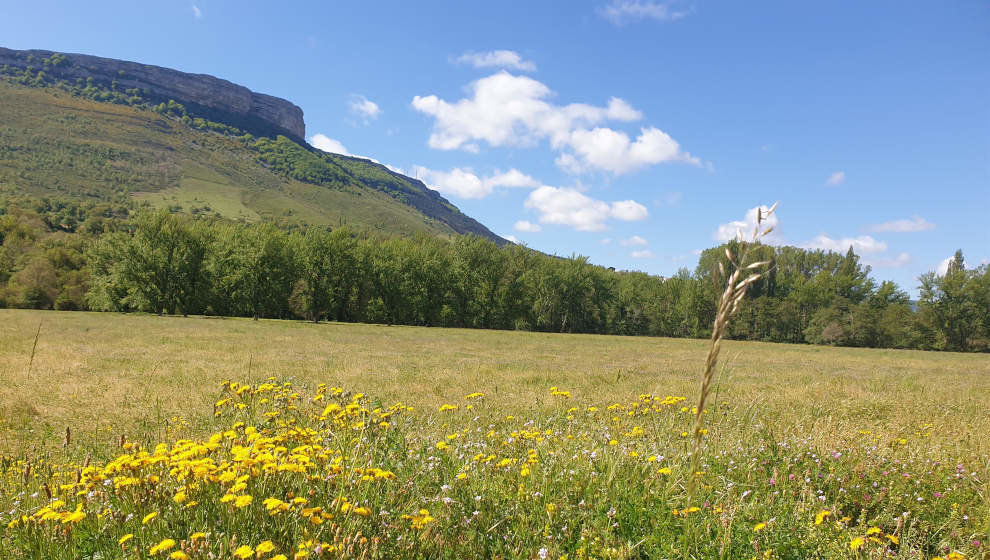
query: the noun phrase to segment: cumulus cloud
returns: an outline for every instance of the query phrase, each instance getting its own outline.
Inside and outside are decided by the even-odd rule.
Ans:
[[[876,239],[867,235],[855,237],[849,237],[834,239],[822,234],[801,245],[802,248],[811,249],[818,249],[836,252],[846,252],[851,246],[856,254],[872,254],[881,253],[887,250],[887,243]]]
[[[308,139],[309,143],[313,146],[325,152],[334,153],[349,156],[353,156],[342,143],[337,140],[330,138],[323,134],[315,134]]]
[[[202,11],[201,10],[196,4],[192,4],[191,7],[193,15],[195,19],[201,19],[202,15]]]
[[[581,231],[601,231],[606,229],[606,221],[613,219],[625,221],[635,221],[645,219],[648,215],[646,207],[632,200],[609,202],[594,199],[573,188],[542,186],[531,192],[524,203],[525,208],[536,210],[540,215],[539,222],[545,224],[566,225]]]
[[[761,209],[764,215],[763,222],[764,229],[772,227],[776,230],[779,223],[778,217],[776,213],[772,214],[768,217],[764,214],[768,213],[769,207],[765,206],[759,206],[748,210],[743,220],[733,221],[719,225],[718,229],[713,234],[713,239],[720,242],[727,242],[732,240],[741,234],[743,239],[749,239],[757,225],[758,215],[758,211]],[[764,242],[774,244],[781,243],[783,240],[775,230],[762,239]]]
[[[618,242],[622,246],[643,246],[648,245],[648,241],[645,239],[637,235],[635,235],[627,239],[623,239]]]
[[[937,266],[935,270],[937,275],[944,276],[948,271],[950,265],[954,259],[954,256],[950,256],[940,262]]]
[[[513,168],[504,173],[497,173],[485,179],[485,183],[493,187],[507,187],[530,188],[535,188],[541,186],[541,183],[532,177],[525,174]]]
[[[538,232],[542,231],[542,227],[538,225],[525,220],[521,220],[516,222],[513,227],[514,231],[529,232]]]
[[[631,251],[631,257],[639,259],[650,259],[655,258],[655,254],[649,250],[642,250],[638,251]]]
[[[908,252],[903,252],[894,257],[888,257],[878,256],[863,259],[863,263],[875,268],[901,268],[913,262],[913,258]]]
[[[368,99],[364,95],[353,94],[348,104],[350,112],[364,120],[365,123],[375,119],[381,115],[382,111],[376,103]]]
[[[511,235],[504,235],[500,237],[502,237],[510,242],[518,244],[518,240],[515,236]]]
[[[893,232],[897,233],[904,232],[914,232],[927,231],[936,229],[936,224],[916,215],[909,219],[903,219],[886,222],[873,226],[870,229],[875,232]]]
[[[678,143],[661,130],[654,127],[643,128],[634,142],[623,132],[607,128],[597,127],[591,130],[579,129],[572,132],[567,142],[572,151],[563,154],[555,160],[559,167],[571,173],[579,173],[590,170],[605,170],[618,175],[638,170],[658,163],[679,161],[698,165],[701,161],[685,152],[681,151]]]
[[[690,14],[690,9],[677,9],[673,7],[678,3],[669,1],[635,0],[613,0],[599,10],[599,14],[606,19],[617,25],[648,19],[658,21],[671,21],[680,19]]]
[[[844,182],[846,177],[844,171],[839,171],[834,173],[825,181],[826,185],[833,186],[839,185]]]
[[[533,62],[524,60],[517,52],[509,50],[495,50],[484,52],[468,52],[451,60],[456,63],[469,64],[477,68],[494,67],[508,68],[523,71],[536,72],[536,66]]]
[[[556,105],[546,101],[553,93],[546,85],[529,77],[512,75],[504,71],[473,82],[469,87],[469,96],[451,103],[434,95],[414,97],[412,104],[413,108],[434,118],[434,126],[428,141],[429,146],[436,149],[478,151],[480,141],[492,146],[534,146],[545,139],[552,149],[562,152],[556,163],[568,172],[599,170],[622,174],[663,162],[700,163],[698,159],[681,150],[679,144],[663,131],[655,127],[643,127],[635,141],[623,132],[600,126],[607,121],[630,122],[642,119],[643,115],[624,100],[614,97],[603,107],[579,103]]]
[[[421,180],[431,189],[462,198],[483,198],[493,193],[495,189],[500,187],[513,188],[534,188],[542,185],[539,181],[513,168],[506,172],[499,172],[484,178],[480,177],[469,167],[455,168],[449,171],[434,170],[415,164],[412,168],[413,176]]]

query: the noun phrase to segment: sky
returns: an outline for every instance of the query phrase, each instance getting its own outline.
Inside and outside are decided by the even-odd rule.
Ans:
[[[984,1],[922,2],[918,1],[750,2],[691,0],[610,0],[543,2],[258,2],[207,0],[163,2],[0,1],[0,47],[92,54],[214,75],[296,103],[304,110],[308,140],[317,148],[371,158],[421,180],[498,234],[552,255],[587,255],[593,263],[667,276],[696,266],[699,252],[752,227],[757,207],[779,203],[769,243],[845,251],[851,245],[877,280],[893,280],[915,297],[920,273],[941,268],[956,249],[962,249],[970,269],[990,260],[990,4]]]

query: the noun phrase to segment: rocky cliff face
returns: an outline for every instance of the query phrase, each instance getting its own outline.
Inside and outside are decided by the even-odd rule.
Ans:
[[[79,54],[61,54],[53,58],[56,53],[42,50],[15,50],[0,48],[0,66],[6,65],[43,71],[70,81],[91,79],[103,85],[114,87],[121,91],[134,88],[141,90],[143,96],[164,101],[171,99],[183,104],[202,116],[239,127],[261,135],[283,134],[301,140],[306,136],[302,110],[297,106],[283,99],[255,92],[234,83],[208,75],[187,73],[156,66]],[[57,62],[44,65],[43,59]]]

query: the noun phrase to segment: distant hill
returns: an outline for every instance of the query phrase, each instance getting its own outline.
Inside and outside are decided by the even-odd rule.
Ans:
[[[404,236],[419,232],[443,236],[471,233],[505,244],[501,238],[422,183],[369,160],[321,152],[305,143],[302,110],[287,101],[260,94],[218,78],[110,59],[45,51],[15,51],[0,48],[0,189],[1,193],[102,201],[132,200],[178,211],[254,221],[263,219],[292,224],[334,225],[347,224]]]

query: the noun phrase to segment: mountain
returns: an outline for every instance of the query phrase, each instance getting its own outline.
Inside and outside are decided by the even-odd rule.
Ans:
[[[292,224],[332,225],[347,224],[400,235],[422,233],[444,236],[471,233],[504,244],[504,240],[420,182],[370,160],[322,152],[307,144],[302,110],[288,101],[256,92],[216,77],[100,57],[35,50],[21,51],[0,48],[0,193],[95,201],[131,200],[178,211],[254,221],[263,219]]]

